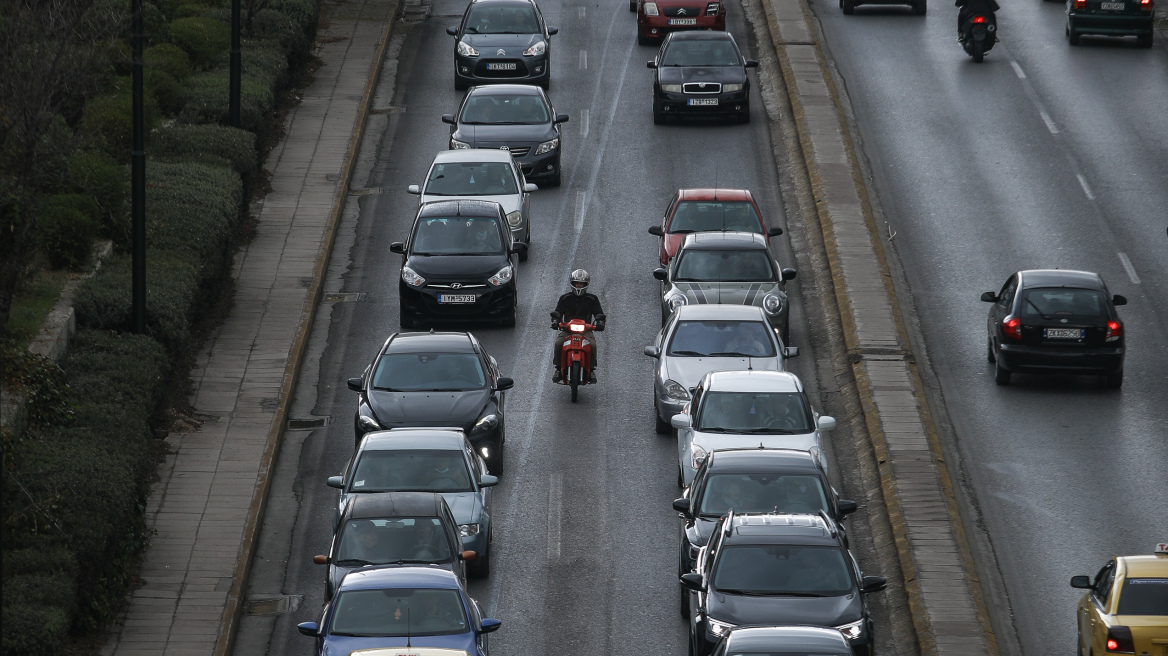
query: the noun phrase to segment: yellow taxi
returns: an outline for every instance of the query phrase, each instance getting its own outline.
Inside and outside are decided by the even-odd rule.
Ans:
[[[1098,656],[1111,653],[1132,654],[1139,656],[1168,656],[1168,543],[1157,544],[1154,554],[1112,558],[1092,579],[1085,575],[1072,577],[1070,586],[1088,590],[1078,603],[1078,653],[1082,656]]]

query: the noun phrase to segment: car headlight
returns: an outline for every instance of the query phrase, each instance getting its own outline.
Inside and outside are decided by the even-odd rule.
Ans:
[[[662,84],[660,87],[663,92],[670,93],[682,93],[682,84]]]
[[[862,619],[855,622],[836,627],[844,636],[846,638],[850,640],[859,640],[863,634],[863,626],[864,620]]]
[[[687,297],[683,294],[674,294],[666,297],[666,302],[671,312],[675,312],[680,307],[687,305],[688,301]]]
[[[541,143],[537,148],[535,152],[536,156],[551,152],[559,147],[560,139],[558,137],[548,141]]]
[[[475,536],[479,534],[482,526],[478,523],[470,523],[468,524],[459,524],[459,532],[461,537],[466,537]]]
[[[475,57],[479,56],[479,52],[468,44],[460,40],[457,45],[457,54],[468,57]]]
[[[547,46],[546,41],[540,41],[521,53],[525,56],[537,56],[542,55],[546,52]]]
[[[512,227],[517,227],[521,224],[522,220],[522,214],[519,210],[508,213],[506,217],[508,224]]]
[[[736,625],[716,620],[707,617],[708,629],[713,636],[719,637],[723,636],[726,632]]]
[[[450,149],[454,150],[469,149],[471,148],[470,144],[465,142],[459,141],[452,138],[450,142]]]
[[[494,275],[488,279],[488,282],[496,286],[500,286],[510,282],[513,276],[512,266],[508,265],[501,269]]]
[[[770,314],[775,314],[781,311],[784,305],[783,298],[776,294],[769,294],[764,297],[762,305],[765,311]]]
[[[690,400],[690,393],[686,388],[676,381],[671,379],[667,379],[664,384],[664,392],[666,396],[672,399],[686,401]]]
[[[368,432],[382,430],[382,427],[374,417],[362,414],[358,419],[358,425],[362,432]]]
[[[659,16],[658,8],[655,2],[645,2],[643,5],[644,14],[647,16]]]
[[[702,447],[695,444],[691,448],[691,467],[697,470],[707,458],[707,451]]]
[[[722,93],[735,92],[740,91],[743,87],[743,83],[735,83],[731,84],[722,84]]]
[[[471,430],[471,433],[485,432],[492,430],[497,427],[499,422],[497,414],[490,414],[479,419],[474,425]]]
[[[425,283],[425,279],[407,266],[403,266],[401,273],[402,280],[407,284],[414,287],[419,287]]]

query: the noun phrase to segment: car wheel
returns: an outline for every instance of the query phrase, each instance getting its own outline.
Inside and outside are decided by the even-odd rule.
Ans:
[[[684,484],[684,477],[680,463],[677,470],[677,478],[676,483],[679,488],[684,489],[685,485]]]
[[[689,608],[689,590],[679,584],[680,592],[680,612],[682,619],[688,620],[690,611]]]
[[[546,91],[550,89],[550,72],[539,85],[543,89]]]
[[[852,15],[854,11],[856,5],[854,0],[842,0],[841,8],[844,15]]]
[[[1005,386],[1010,384],[1011,376],[1011,372],[1002,367],[1001,361],[995,361],[995,382],[999,385]]]
[[[471,562],[471,566],[468,569],[468,575],[470,578],[483,579],[488,578],[490,573],[490,548],[486,548],[486,554],[481,557],[477,555]]]
[[[657,106],[654,102],[653,115],[653,121],[655,125],[662,125],[666,123],[666,118],[661,110]]]
[[[670,423],[662,421],[657,410],[657,396],[654,392],[654,401],[653,412],[655,420],[655,430],[658,435],[669,435],[672,431],[672,427]]]
[[[409,318],[402,312],[399,316],[399,320],[400,326],[402,330],[412,329],[419,325],[413,319]]]
[[[1071,46],[1076,46],[1080,45],[1080,35],[1076,32],[1068,27],[1066,32],[1068,37],[1068,41]]]
[[[454,84],[455,90],[460,91],[464,91],[469,87],[469,83],[456,76]]]
[[[996,359],[994,354],[993,347],[992,338],[987,338],[987,361],[990,363],[995,363]]]
[[[788,319],[788,323],[784,325],[784,326],[781,332],[781,336],[784,346],[790,346],[790,334],[789,317]]]
[[[527,249],[518,255],[518,259],[522,262],[526,262],[529,258],[530,244],[530,234],[528,230],[525,242]]]
[[[644,46],[650,46],[654,44],[653,39],[638,34],[637,40],[639,45]]]
[[[688,656],[695,656],[694,641],[692,634],[688,640]]]
[[[1153,33],[1150,32],[1145,34],[1141,34],[1137,36],[1137,46],[1141,48],[1151,48],[1153,45]]]
[[[1121,371],[1114,374],[1110,374],[1103,377],[1105,386],[1110,389],[1118,389],[1122,387],[1123,379],[1123,372]]]
[[[548,186],[555,187],[561,186],[562,182],[562,172],[558,170],[557,171],[554,176],[548,179]]]
[[[748,107],[738,115],[738,122],[744,124],[749,124],[751,120],[750,112]]]
[[[629,6],[629,11],[633,13],[637,13],[637,4],[636,0],[631,0]]]
[[[500,322],[500,326],[507,328],[512,328],[516,326],[516,311],[513,307],[509,313]]]
[[[916,15],[927,15],[927,0],[920,0],[913,5],[913,13]]]
[[[497,444],[492,445],[493,452],[490,458],[486,459],[487,467],[490,474],[497,477],[502,475],[504,468],[504,464],[505,442],[501,441]]]

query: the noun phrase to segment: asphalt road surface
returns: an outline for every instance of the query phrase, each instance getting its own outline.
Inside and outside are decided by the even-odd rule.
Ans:
[[[646,232],[677,188],[718,185],[751,189],[771,224],[786,226],[768,128],[756,85],[750,125],[700,124],[653,126],[651,111],[651,73],[644,65],[657,49],[635,45],[635,17],[623,2],[571,4],[550,0],[540,4],[549,25],[561,28],[554,38],[551,97],[557,111],[572,117],[564,127],[564,186],[534,194],[531,256],[518,270],[519,316],[515,329],[472,327],[517,386],[508,393],[506,469],[494,501],[495,532],[490,580],[471,582],[471,592],[504,627],[490,639],[499,654],[576,653],[685,654],[686,627],[678,614],[676,559],[678,520],[669,503],[677,496],[675,443],[653,433],[651,361],[641,353],[659,328],[659,285],[652,277],[659,243]],[[235,649],[237,654],[309,654],[314,642],[296,633],[295,623],[318,619],[325,571],[310,558],[327,550],[335,497],[324,478],[339,472],[352,452],[352,416],[357,400],[343,380],[359,374],[397,324],[397,288],[401,256],[389,254],[389,242],[404,239],[418,201],[405,187],[420,182],[434,154],[447,147],[448,129],[438,117],[455,110],[461,97],[452,84],[452,40],[443,30],[459,21],[464,0],[438,0],[429,19],[405,30],[392,112],[365,185],[384,190],[362,198],[360,215],[345,218],[326,289],[365,294],[362,300],[331,304],[320,313],[291,415],[330,416],[331,424],[315,431],[289,431],[279,458],[249,588],[249,598],[292,595],[292,613],[246,615]],[[547,316],[573,268],[587,268],[609,318],[607,331],[600,334],[599,385],[580,389],[580,402],[572,405],[567,388],[550,384],[552,338]],[[791,366],[815,395],[815,355],[807,347],[808,329],[799,296],[801,279],[792,284],[792,342],[805,350]],[[874,561],[862,511],[853,519],[852,543],[867,574],[882,574],[866,564]],[[855,455],[833,456],[833,477],[845,498],[863,499],[851,474],[839,473]],[[729,25],[748,58],[756,52],[741,10],[732,5]],[[772,241],[784,267],[795,261],[786,235]],[[878,640],[889,641],[885,618],[877,599]]]
[[[911,288],[923,338],[947,408],[963,475],[998,562],[1010,606],[992,610],[1009,624],[1011,611],[1022,654],[1072,653],[1075,638],[1074,603],[1080,593],[1067,585],[1072,574],[1093,574],[1109,556],[1148,552],[1168,536],[1168,218],[1168,52],[1161,38],[1151,50],[1137,49],[1133,40],[1083,39],[1084,46],[1071,48],[1063,35],[1064,5],[1033,0],[1005,4],[997,19],[1002,41],[977,65],[956,44],[956,9],[948,2],[932,2],[927,18],[900,7],[862,7],[844,17],[833,0],[811,0],[825,31],[827,45],[847,88],[885,217],[895,234],[892,242]],[[1128,339],[1123,390],[1104,390],[1095,379],[1016,376],[1011,387],[996,387],[986,356],[985,304],[977,299],[982,291],[997,290],[1013,270],[1048,267],[1097,270],[1112,289],[1131,301],[1120,310]]]

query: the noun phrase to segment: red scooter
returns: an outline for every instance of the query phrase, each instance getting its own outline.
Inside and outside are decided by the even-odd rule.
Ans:
[[[568,322],[560,322],[557,329],[570,331],[570,336],[563,343],[561,351],[561,369],[560,384],[570,385],[572,402],[577,402],[578,387],[588,383],[592,357],[592,346],[584,340],[584,332],[590,330],[598,331],[603,329],[579,319],[575,319]]]

